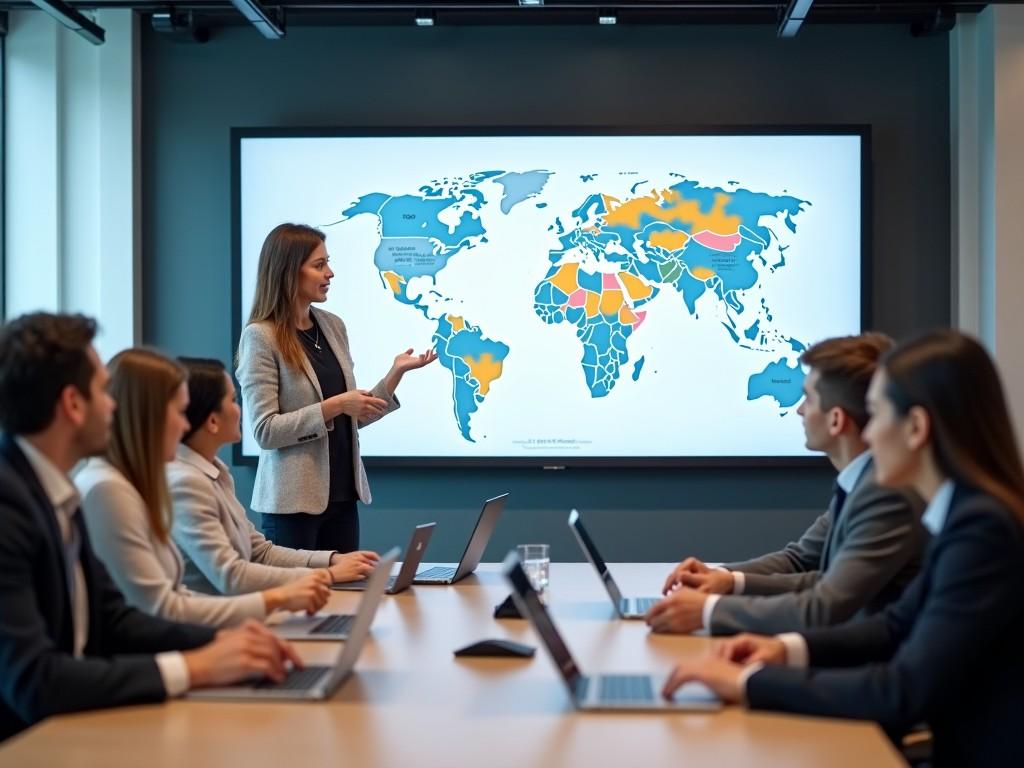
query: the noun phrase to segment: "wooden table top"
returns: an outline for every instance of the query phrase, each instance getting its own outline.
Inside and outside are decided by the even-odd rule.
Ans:
[[[417,586],[397,596],[385,596],[355,672],[327,702],[261,703],[224,703],[180,701],[56,717],[7,742],[0,750],[0,766],[102,768],[145,765],[150,768],[329,766],[467,766],[471,767],[596,766],[642,762],[644,768],[687,765],[771,768],[893,766],[905,765],[875,724],[749,712],[733,706],[718,713],[576,713],[552,663],[525,620],[493,620],[491,611],[509,593],[495,564],[483,564],[474,575],[453,586]],[[553,563],[548,606],[583,672],[649,672],[664,677],[677,658],[707,652],[708,638],[651,635],[643,622],[616,620],[596,574],[588,564]],[[507,638],[539,646],[533,659],[453,658],[452,650],[486,637]],[[611,570],[627,596],[655,595],[669,564],[611,564]],[[302,642],[297,645],[305,661],[328,663],[338,645],[328,642]],[[334,592],[327,610],[352,613],[359,599],[358,593]]]

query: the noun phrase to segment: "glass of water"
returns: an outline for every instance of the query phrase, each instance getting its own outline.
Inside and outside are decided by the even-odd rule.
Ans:
[[[522,566],[534,589],[543,595],[549,584],[549,575],[550,557],[548,544],[525,544],[518,545],[517,550]]]

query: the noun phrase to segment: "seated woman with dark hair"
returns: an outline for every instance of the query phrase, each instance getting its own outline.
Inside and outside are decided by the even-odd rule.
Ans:
[[[189,405],[186,411],[189,426],[167,471],[173,511],[173,538],[186,557],[185,584],[200,591],[234,595],[285,585],[312,568],[327,568],[334,582],[352,581],[364,578],[372,571],[378,559],[376,552],[360,551],[345,554],[329,551],[313,551],[276,546],[254,527],[235,494],[234,483],[228,468],[215,454],[220,448],[241,441],[240,414],[234,385],[223,364],[217,360],[179,358],[188,371]]]
[[[717,657],[679,663],[664,687],[667,697],[688,680],[709,684],[725,701],[745,702],[752,708],[878,721],[892,737],[899,737],[914,724],[925,720],[933,730],[935,766],[1003,766],[1020,763],[1019,729],[1024,719],[1024,656],[1018,651],[1024,625],[1024,474],[1000,380],[992,361],[980,343],[955,331],[939,331],[898,346],[883,359],[868,392],[869,422],[864,433],[874,455],[878,483],[895,487],[911,487],[929,502],[922,521],[934,534],[923,569],[897,602],[874,617],[837,626],[769,637],[742,635],[716,646]]]
[[[117,403],[105,456],[91,458],[75,478],[82,497],[81,505],[93,547],[128,602],[143,611],[162,618],[220,627],[237,625],[248,619],[261,620],[277,609],[315,613],[327,602],[329,591],[326,570],[293,573],[289,582],[249,594],[226,597],[197,594],[183,585],[183,560],[170,535],[172,513],[165,469],[188,425],[184,415],[189,401],[186,370],[172,360],[152,350],[135,348],[122,351],[111,360],[109,390]]]

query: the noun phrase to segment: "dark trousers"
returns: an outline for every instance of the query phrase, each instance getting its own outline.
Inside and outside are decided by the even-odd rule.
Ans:
[[[303,513],[279,514],[261,514],[263,532],[274,544],[296,549],[321,550],[335,550],[342,553],[358,550],[359,544],[359,521],[356,501],[329,502],[325,511],[318,515]]]

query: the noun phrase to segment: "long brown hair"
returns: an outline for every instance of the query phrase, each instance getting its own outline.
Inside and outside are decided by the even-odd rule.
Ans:
[[[174,361],[155,351],[142,348],[131,348],[118,353],[109,363],[109,392],[118,404],[112,422],[107,458],[131,483],[143,499],[151,526],[160,541],[167,542],[170,525],[170,497],[167,484],[164,448],[168,404],[187,377],[185,369]]]
[[[930,419],[934,457],[940,471],[957,482],[976,488],[1000,501],[1024,521],[1024,471],[999,375],[988,352],[974,339],[952,329],[928,333],[899,345],[882,360],[887,377],[886,395],[900,414],[905,415],[915,406],[923,407]]]
[[[299,271],[312,252],[325,241],[324,233],[310,226],[286,223],[277,226],[268,234],[262,247],[258,263],[257,282],[248,323],[268,322],[273,326],[276,343],[286,364],[297,370],[302,368],[304,354],[294,324],[294,307],[297,299]]]

